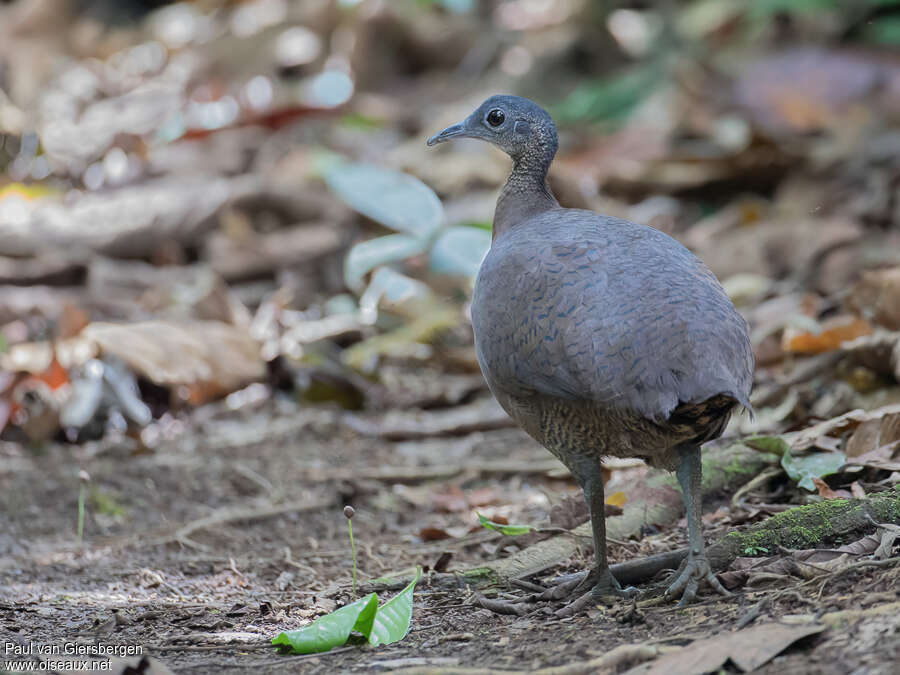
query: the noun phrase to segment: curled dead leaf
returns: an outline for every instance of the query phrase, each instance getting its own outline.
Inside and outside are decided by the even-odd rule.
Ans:
[[[839,349],[842,343],[872,333],[873,329],[868,322],[861,318],[843,316],[834,318],[823,322],[821,331],[817,333],[804,331],[789,327],[785,329],[782,339],[782,348],[788,352],[806,354],[816,354]]]

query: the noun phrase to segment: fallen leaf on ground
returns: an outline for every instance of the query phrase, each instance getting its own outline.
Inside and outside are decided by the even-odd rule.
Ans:
[[[856,429],[861,423],[871,420],[876,420],[886,416],[900,413],[900,404],[892,404],[869,411],[856,409],[839,416],[814,425],[795,433],[785,434],[785,438],[790,444],[792,451],[804,450],[816,446],[818,442],[825,437],[841,438],[849,431]]]
[[[251,382],[263,379],[266,373],[266,366],[261,357],[259,344],[244,329],[220,322],[187,320],[181,321],[154,320],[129,324],[92,323],[81,332],[83,337],[97,344],[101,353],[119,358],[138,374],[158,385],[175,389],[182,400],[195,405],[236,390]]]
[[[615,492],[607,497],[605,501],[606,504],[614,506],[623,507],[627,500],[625,493],[621,491]]]
[[[863,319],[843,316],[824,321],[820,332],[806,332],[789,327],[785,329],[782,339],[782,346],[785,351],[804,354],[814,354],[837,350],[845,342],[872,333],[873,329],[871,325]]]
[[[653,661],[628,670],[626,675],[691,675],[719,671],[729,660],[740,670],[746,672],[759,668],[797,641],[825,630],[824,625],[788,625],[776,623],[758,625],[732,633],[725,633],[709,639],[697,641],[677,651],[668,653]]]
[[[813,477],[812,481],[819,495],[824,499],[829,500],[836,499],[851,498],[852,496],[850,492],[846,490],[833,490],[825,481],[818,477]]]
[[[360,632],[372,646],[394,643],[404,638],[408,632],[412,615],[414,589],[422,574],[421,568],[417,568],[415,576],[399,594],[379,607],[377,593],[372,593],[315,621],[295,631],[282,632],[271,640],[273,645],[286,647],[295,654],[304,654],[328,651],[347,642],[352,631]]]
[[[900,329],[900,277],[900,266],[886,269],[864,271],[861,278],[852,289],[848,303],[853,309],[874,322],[892,330]]]
[[[837,472],[845,465],[846,459],[842,452],[822,452],[799,456],[793,456],[790,452],[786,452],[781,459],[781,464],[790,478],[797,482],[798,486],[802,487],[810,491],[816,491],[815,480]]]

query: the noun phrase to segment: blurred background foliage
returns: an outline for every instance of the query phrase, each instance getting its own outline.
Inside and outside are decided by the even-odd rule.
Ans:
[[[4,438],[27,442],[113,437],[147,447],[174,433],[193,407],[224,399],[230,408],[258,405],[276,395],[299,406],[313,400],[354,408],[428,407],[467,401],[485,393],[475,362],[466,304],[474,275],[489,244],[493,204],[509,161],[492,148],[469,141],[429,151],[423,139],[465,115],[492,92],[512,92],[534,98],[549,109],[560,124],[561,149],[549,179],[562,204],[601,211],[656,226],[685,242],[718,274],[751,323],[759,367],[756,399],[761,414],[743,430],[777,431],[801,420],[898,400],[900,160],[900,0],[722,0],[618,2],[550,0],[7,0],[0,4],[0,426]],[[785,394],[784,378],[807,359],[840,352],[842,363]],[[454,386],[412,381],[421,367]]]

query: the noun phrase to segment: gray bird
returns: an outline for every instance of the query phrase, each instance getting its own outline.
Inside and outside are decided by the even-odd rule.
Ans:
[[[594,596],[625,593],[608,569],[601,460],[606,456],[643,458],[651,465],[676,471],[686,507],[690,546],[689,555],[666,592],[670,596],[682,595],[680,605],[692,602],[701,582],[727,594],[709,568],[701,524],[701,444],[720,436],[734,408],[748,408],[754,362],[746,323],[709,269],[681,243],[653,228],[579,209],[561,208],[548,186],[547,173],[558,147],[556,128],[549,114],[529,99],[506,95],[491,96],[468,117],[427,140],[429,146],[458,138],[477,138],[494,144],[512,157],[513,168],[496,204],[491,247],[478,272],[472,303],[472,317],[478,361],[493,395],[518,424],[566,465],[582,487],[591,516],[596,568],[571,593],[592,590]]]

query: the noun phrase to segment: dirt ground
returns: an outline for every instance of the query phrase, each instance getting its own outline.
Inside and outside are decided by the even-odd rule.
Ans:
[[[0,644],[134,644],[176,672],[359,672],[421,666],[444,668],[531,669],[587,661],[626,643],[677,647],[746,625],[749,620],[797,622],[845,610],[870,610],[798,643],[760,670],[772,673],[890,673],[900,657],[897,568],[867,567],[813,584],[787,579],[740,590],[728,598],[707,596],[685,610],[652,599],[597,606],[573,618],[557,619],[548,603],[530,605],[523,617],[497,614],[474,604],[472,588],[433,587],[428,572],[445,552],[451,554],[447,571],[468,569],[516,550],[516,540],[478,527],[475,511],[517,522],[541,522],[552,503],[578,491],[572,481],[546,469],[548,456],[515,428],[392,444],[351,431],[341,412],[320,408],[299,409],[292,401],[270,401],[255,410],[232,412],[219,405],[197,409],[190,430],[137,457],[128,438],[85,446],[47,446],[36,451],[9,444],[0,447],[0,508],[5,516],[0,541]],[[411,632],[402,642],[377,648],[350,645],[319,656],[278,655],[268,640],[350,601],[352,564],[342,507],[353,504],[361,583],[421,564],[427,573],[416,589]],[[614,562],[679,547],[684,541],[683,524],[661,531],[648,524],[643,540],[610,544]],[[84,544],[76,540],[79,480],[72,472],[72,453],[88,474]],[[590,551],[531,580],[538,585],[586,565]],[[705,511],[723,513],[727,495],[708,495]],[[545,470],[535,474],[493,469],[504,462],[514,469],[530,463]],[[518,588],[480,589],[501,599],[524,595]],[[727,526],[709,524],[707,537],[714,540]],[[427,528],[445,539],[430,542]],[[415,479],[443,472],[445,477]]]

